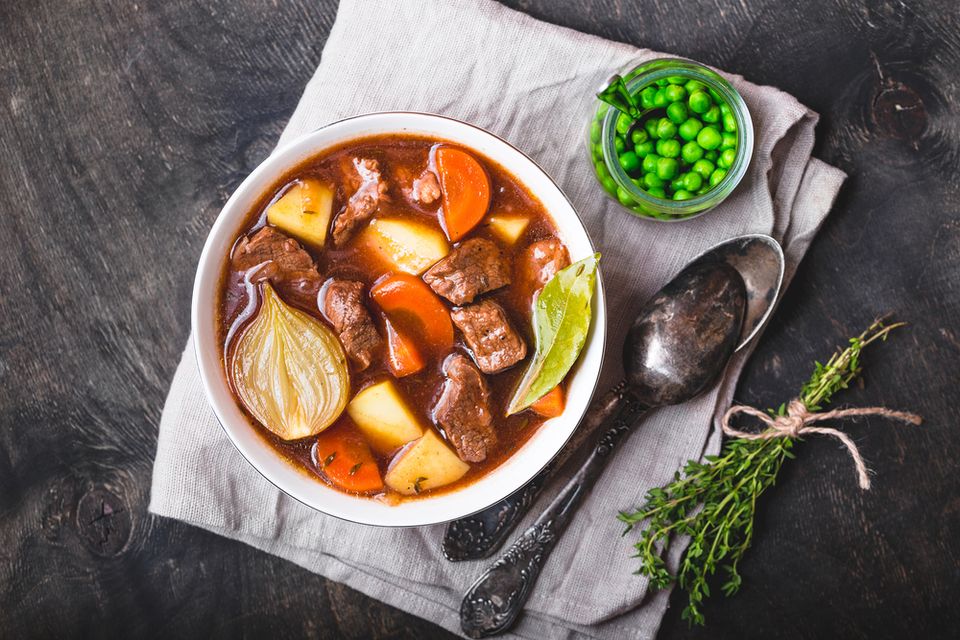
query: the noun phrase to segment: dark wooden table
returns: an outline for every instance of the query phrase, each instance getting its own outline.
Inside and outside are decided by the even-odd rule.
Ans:
[[[449,635],[434,626],[241,544],[146,513],[161,403],[189,330],[189,301],[194,267],[208,229],[228,194],[269,152],[315,67],[335,16],[336,1],[236,1],[149,0],[131,2],[4,2],[0,8],[0,581],[0,636],[200,637],[223,636],[417,638]],[[813,360],[887,310],[913,326],[867,356],[866,388],[848,392],[848,402],[913,409],[927,417],[922,429],[871,420],[846,425],[877,472],[872,492],[858,491],[848,456],[831,439],[809,439],[761,508],[755,543],[742,567],[746,586],[732,601],[719,597],[707,605],[708,629],[690,631],[679,617],[682,601],[675,592],[660,637],[954,637],[960,624],[960,410],[960,112],[960,14],[956,0],[775,2],[668,2],[512,0],[509,4],[546,20],[610,38],[690,56],[788,91],[822,114],[816,154],[851,174],[833,213],[813,245],[739,387],[738,398],[764,407],[788,399],[805,377]]]

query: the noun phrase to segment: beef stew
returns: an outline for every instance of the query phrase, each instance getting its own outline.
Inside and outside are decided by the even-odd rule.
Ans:
[[[346,493],[375,497],[391,502],[454,489],[487,474],[518,449],[550,417],[562,412],[563,384],[557,386],[549,412],[530,408],[508,416],[506,410],[534,344],[532,300],[549,279],[571,261],[547,210],[512,175],[475,152],[444,142],[415,136],[380,135],[343,144],[292,169],[253,210],[224,267],[220,288],[219,337],[229,384],[260,435],[277,452],[306,473]],[[309,436],[286,440],[267,420],[257,420],[244,399],[252,386],[262,393],[281,393],[290,412],[302,411],[313,396],[312,380],[296,379],[296,362],[284,363],[287,379],[275,384],[230,376],[238,345],[269,293],[338,339],[344,356],[331,357],[324,375],[349,377],[349,403],[330,424],[299,424]],[[319,356],[306,352],[292,355],[301,360]]]

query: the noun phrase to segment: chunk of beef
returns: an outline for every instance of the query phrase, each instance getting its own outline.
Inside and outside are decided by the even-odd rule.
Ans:
[[[312,258],[296,240],[287,236],[270,226],[265,226],[252,236],[242,238],[236,247],[231,258],[233,270],[245,273],[258,266],[263,265],[252,275],[251,282],[270,281],[278,291],[282,298],[303,308],[316,309],[318,291],[321,285],[321,277]]]
[[[334,244],[338,247],[343,246],[350,238],[356,229],[369,220],[376,211],[381,200],[385,198],[388,186],[382,178],[378,160],[353,158],[353,164],[360,179],[359,186],[349,199],[345,208],[337,217],[334,222],[332,233]]]
[[[367,369],[372,359],[373,353],[381,344],[381,338],[362,300],[363,285],[359,282],[332,279],[323,287],[321,304],[323,313],[333,326],[350,358],[356,362],[360,370]]]
[[[432,267],[424,274],[423,279],[436,293],[459,305],[472,302],[477,295],[508,285],[511,281],[508,260],[495,243],[484,238],[474,238],[464,242],[447,256]]]
[[[527,271],[526,278],[531,282],[534,290],[540,290],[557,272],[570,264],[569,256],[565,247],[558,238],[549,238],[532,243],[524,250],[524,267]]]
[[[525,342],[509,323],[505,310],[498,304],[490,300],[484,300],[478,303],[466,306],[451,312],[451,319],[460,330],[480,370],[488,374],[494,374],[507,368],[522,360],[526,354]]]
[[[483,376],[465,355],[454,353],[447,357],[443,365],[443,371],[446,377],[441,394],[434,409],[434,418],[443,428],[449,442],[453,445],[461,459],[468,462],[480,462],[486,459],[489,451],[497,442],[496,434],[491,426],[492,415],[489,409],[489,391]]]
[[[429,170],[425,170],[418,178],[413,181],[410,193],[411,199],[422,204],[430,205],[441,197],[440,185],[436,174]]]

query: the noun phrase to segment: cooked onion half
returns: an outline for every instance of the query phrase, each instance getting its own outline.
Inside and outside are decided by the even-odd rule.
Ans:
[[[317,434],[335,421],[346,407],[349,395],[349,372],[345,354],[339,340],[329,328],[314,318],[285,304],[269,284],[263,284],[263,304],[256,317],[239,338],[231,364],[232,383],[247,410],[268,429],[284,440],[294,440]]]

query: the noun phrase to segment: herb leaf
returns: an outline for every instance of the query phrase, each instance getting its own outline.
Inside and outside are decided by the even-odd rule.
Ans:
[[[635,121],[639,119],[642,114],[641,106],[637,103],[636,97],[629,92],[623,79],[620,75],[616,74],[611,78],[610,83],[607,87],[597,94],[598,99],[612,106]]]
[[[508,406],[507,415],[512,415],[528,407],[561,382],[576,361],[585,342],[591,321],[591,302],[595,286],[597,264],[600,257],[599,252],[560,270],[541,290],[534,308],[534,325],[536,336],[536,351]]]

